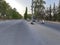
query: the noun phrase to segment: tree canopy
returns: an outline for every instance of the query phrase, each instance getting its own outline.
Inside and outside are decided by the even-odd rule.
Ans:
[[[28,16],[27,15],[27,9],[28,11],[27,6],[24,14],[24,18],[26,21]]]
[[[10,19],[15,19],[22,18],[21,14],[18,13],[15,8],[13,10],[11,7],[8,3],[7,4],[5,0],[0,0],[0,18],[1,18],[5,19],[3,18]]]

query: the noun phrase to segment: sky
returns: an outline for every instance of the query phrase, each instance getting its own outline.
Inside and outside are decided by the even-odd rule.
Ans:
[[[8,4],[9,2],[9,4],[12,8],[16,8],[19,13],[23,15],[24,15],[24,13],[27,6],[28,10],[28,13],[31,13],[31,0],[5,0]],[[53,7],[54,2],[55,2],[57,6],[59,1],[59,0],[44,0],[46,1],[46,5],[44,6],[49,7],[50,3]]]

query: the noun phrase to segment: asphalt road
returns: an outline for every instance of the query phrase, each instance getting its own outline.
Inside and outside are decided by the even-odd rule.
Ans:
[[[40,25],[36,24],[32,25],[31,24],[26,22],[23,20],[9,20],[11,21],[8,20],[6,21],[1,21],[0,24],[0,45],[60,45],[60,32],[58,32],[55,30],[49,27],[43,26],[45,25]]]
[[[47,24],[40,24],[42,23],[38,24],[34,23],[36,24],[29,26],[32,28],[31,32],[32,30],[32,35],[33,33],[36,41],[37,41],[38,45],[60,45],[60,31],[56,31],[58,30],[51,27],[45,26]]]
[[[45,23],[45,24],[38,23],[41,25],[51,28],[56,29],[58,31],[60,31],[60,24],[58,23],[46,22]]]
[[[33,37],[28,26],[25,22],[26,21],[20,20],[14,20],[10,21],[1,21],[0,24],[0,45],[35,45],[36,42],[33,40]]]

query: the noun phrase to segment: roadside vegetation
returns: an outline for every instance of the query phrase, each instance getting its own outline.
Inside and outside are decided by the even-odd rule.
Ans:
[[[17,12],[15,8],[12,9],[12,8],[8,3],[7,4],[5,0],[0,0],[0,19],[21,19],[22,17],[22,15]]]
[[[50,5],[49,7],[45,7],[46,3],[44,0],[38,0],[33,2],[34,6],[33,5],[34,10],[34,14],[33,18],[34,18],[39,21],[40,20],[45,19],[43,20],[54,21],[60,21],[60,0],[59,0],[59,4],[57,6],[55,3],[51,5],[53,5],[53,7]],[[19,11],[18,13],[17,11],[14,7],[12,10],[12,8],[8,3],[7,4],[5,0],[0,0],[0,19],[21,19],[23,17],[20,13],[19,15]],[[25,20],[30,19],[31,21],[32,14],[28,14],[28,9],[27,6],[24,14],[24,18]]]
[[[39,21],[39,20],[43,20],[54,21],[60,21],[60,4],[60,0],[59,0],[58,4],[59,3],[57,6],[56,3],[52,4],[53,6],[52,8],[51,3],[49,7],[45,7],[46,3],[44,0],[37,0],[35,1],[33,0],[33,6],[32,6],[34,14],[33,14],[33,18],[34,18]],[[30,16],[31,18],[32,16],[32,15]]]
[[[28,14],[28,9],[27,6],[24,14],[24,19],[27,20],[31,20],[32,14]]]
[[[56,21],[60,21],[60,0],[59,0],[59,4],[57,5],[54,3],[52,8],[51,4],[49,8],[48,6],[46,10],[45,8],[45,20]]]

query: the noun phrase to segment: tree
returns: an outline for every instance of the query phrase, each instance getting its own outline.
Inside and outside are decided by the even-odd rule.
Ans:
[[[35,16],[38,20],[39,22],[39,19],[43,19],[43,15],[44,9],[45,9],[44,4],[46,4],[44,0],[39,0],[35,1],[34,13]]]
[[[57,19],[59,22],[60,20],[60,0],[59,1],[58,11],[56,12],[58,12]]]
[[[21,14],[18,13],[15,8],[14,9],[10,9],[8,13],[8,18],[11,19],[21,19],[22,18]]]
[[[27,6],[26,9],[24,16],[24,19],[27,20]]]
[[[7,13],[9,9],[10,8],[12,8],[8,5],[9,4],[5,2],[7,1],[1,0],[0,1],[0,8],[1,18],[3,15],[3,19],[6,14],[7,17]]]
[[[15,19],[20,18],[18,19],[22,18],[21,14],[18,13],[15,8],[13,10],[8,3],[7,4],[5,0],[0,0],[0,17],[4,19],[4,18],[9,19]]]
[[[50,4],[49,13],[49,19],[51,22],[52,18],[52,14],[51,16],[52,10],[51,6]]]
[[[6,15],[6,2],[2,0],[1,2],[0,0],[0,12],[3,17],[5,13]]]
[[[55,3],[54,2],[53,13],[53,20],[56,21],[57,20],[57,16],[56,9]]]

